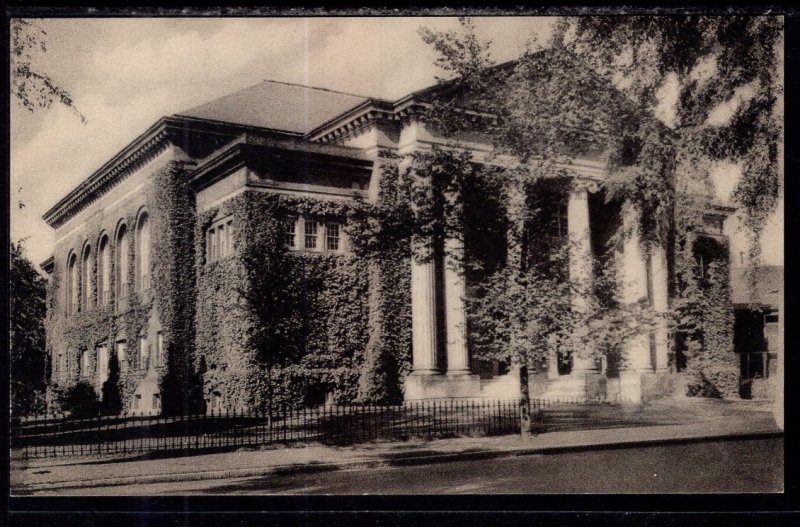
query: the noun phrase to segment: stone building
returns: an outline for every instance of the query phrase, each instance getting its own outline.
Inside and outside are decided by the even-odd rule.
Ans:
[[[300,288],[309,320],[298,322],[299,334],[315,359],[297,363],[320,374],[303,387],[308,402],[364,396],[370,375],[381,375],[388,391],[409,399],[453,397],[516,397],[520,378],[506,365],[480,363],[472,354],[465,307],[469,286],[464,276],[439,257],[427,262],[397,258],[390,273],[354,254],[346,233],[348,204],[386,199],[385,164],[396,162],[402,168],[412,154],[444,142],[419,119],[429,90],[392,101],[273,81],[266,81],[189,110],[163,117],[53,206],[43,217],[55,231],[54,255],[42,265],[51,276],[47,318],[51,384],[65,387],[84,379],[101,393],[115,356],[119,365],[119,387],[125,409],[152,412],[180,405],[190,383],[199,381],[206,408],[255,405],[252,395],[264,381],[264,370],[253,365],[252,341],[258,323],[241,298],[251,280],[242,257],[262,224],[277,220],[287,252],[302,262],[296,269],[316,285]],[[650,334],[642,334],[626,343],[629,360],[622,371],[610,374],[607,365],[576,357],[563,369],[552,362],[531,379],[534,395],[545,397],[599,397],[612,394],[634,401],[670,394],[676,373],[668,329],[663,323]],[[596,159],[576,159],[567,167],[573,176],[572,188],[552,211],[554,235],[578,240],[571,255],[570,273],[584,272],[578,263],[591,257],[599,238],[608,237],[609,215],[596,191],[605,167]],[[634,235],[621,248],[623,294],[629,303],[646,298],[657,311],[667,311],[670,300],[668,255],[662,250],[645,259]],[[619,225],[633,225],[633,212],[625,205],[613,213]],[[478,160],[490,150],[479,138],[469,144]],[[712,224],[721,220],[729,211],[713,210],[708,213]],[[449,247],[459,249],[457,240],[444,240]]]

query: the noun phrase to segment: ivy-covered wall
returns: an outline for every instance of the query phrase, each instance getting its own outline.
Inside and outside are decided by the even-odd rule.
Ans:
[[[186,168],[183,162],[168,158],[149,168],[143,188],[120,204],[108,209],[101,208],[83,223],[79,231],[57,245],[54,254],[54,268],[48,289],[47,349],[51,359],[51,382],[48,392],[49,411],[59,411],[57,395],[83,381],[92,384],[98,394],[116,391],[123,404],[119,409],[107,408],[111,412],[131,410],[133,395],[147,378],[152,384],[152,393],[160,393],[166,411],[179,411],[189,402],[180,394],[192,392],[183,387],[191,378],[175,364],[179,357],[191,357],[194,338],[187,338],[193,330],[191,307],[194,287],[193,260],[187,257],[186,244],[193,244],[194,208],[186,181]],[[148,213],[151,233],[150,268],[146,273],[151,277],[149,290],[135,290],[136,222],[144,210]],[[127,364],[122,364],[116,386],[107,386],[98,375],[97,346],[106,345],[109,357],[116,354],[116,342],[122,340],[127,344]],[[123,302],[118,302],[118,248],[116,236],[121,224],[126,225],[127,260],[128,296]],[[67,315],[68,299],[65,280],[69,255],[73,252],[78,255],[78,311]],[[99,290],[100,241],[102,236],[108,236],[110,256],[109,301],[103,304]],[[91,286],[89,303],[83,297],[85,293],[82,251],[85,244],[90,244]],[[163,333],[167,367],[157,368],[153,362],[157,330]],[[148,364],[137,364],[139,337],[148,339]],[[80,353],[87,349],[90,361],[88,376],[80,376]],[[62,377],[55,366],[58,354],[65,354],[67,371]],[[181,384],[177,392],[164,385],[166,377],[170,386]]]
[[[365,360],[360,372],[358,397],[360,401],[396,403],[402,400],[404,379],[411,372],[411,243],[407,232],[408,222],[404,215],[408,212],[409,200],[406,186],[398,166],[398,158],[384,152],[377,160],[378,186],[376,205],[352,211],[349,231],[352,247],[367,265],[369,280],[369,335],[365,351]]]
[[[354,209],[365,204],[247,191],[198,215],[195,256],[199,266],[196,328],[197,368],[203,369],[204,399],[229,408],[245,408],[318,403],[327,396],[338,402],[397,399],[401,397],[399,381],[407,367],[399,365],[408,355],[395,353],[395,348],[410,348],[410,291],[408,267],[399,253],[368,256],[356,246],[341,254],[295,251],[283,248],[281,223],[284,216],[305,216],[321,221],[335,221],[343,224],[345,233],[352,232],[347,219]],[[234,252],[226,258],[207,263],[205,232],[215,220],[231,217]],[[359,240],[348,237],[352,245]]]
[[[726,242],[701,236],[694,240],[685,261],[677,263],[685,268],[679,298],[679,350],[680,368],[686,380],[687,395],[714,397],[739,397],[739,372],[738,357],[733,348],[734,311],[731,298],[729,246]]]

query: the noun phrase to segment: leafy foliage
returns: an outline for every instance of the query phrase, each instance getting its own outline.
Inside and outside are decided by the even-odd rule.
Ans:
[[[13,415],[26,415],[43,411],[43,398],[46,380],[45,322],[46,310],[46,281],[36,270],[32,263],[24,255],[24,245],[22,241],[10,244],[10,258],[9,281],[11,411]]]
[[[163,413],[168,414],[201,410],[203,402],[201,381],[196,374],[194,362],[196,286],[194,248],[194,238],[196,218],[194,195],[186,183],[186,168],[181,162],[172,162],[156,174],[149,189],[148,200],[153,232],[159,233],[152,238],[152,287],[154,291],[154,304],[160,319],[167,364],[166,371],[160,377],[160,388]]]
[[[644,109],[654,109],[658,103],[659,91],[672,82],[676,86],[677,94],[670,134],[675,149],[696,159],[724,160],[739,163],[742,168],[742,176],[734,190],[732,197],[742,210],[745,225],[757,235],[776,206],[782,179],[778,154],[781,140],[783,116],[779,105],[783,92],[780,66],[783,25],[781,18],[774,16],[691,16],[578,17],[561,20],[560,43],[583,60],[592,71],[616,81],[616,88]],[[696,171],[691,177],[705,177],[704,171]],[[757,243],[759,236],[752,236],[753,243]]]
[[[205,263],[200,270],[197,324],[197,352],[209,365],[204,374],[206,391],[219,393],[232,407],[278,408],[299,405],[330,393],[336,401],[355,400],[358,395],[358,379],[367,343],[368,289],[365,261],[358,256],[293,252],[287,251],[283,242],[283,221],[286,216],[308,215],[316,219],[344,221],[348,213],[348,205],[309,198],[246,193],[204,213],[198,224],[201,231],[215,218],[232,215],[236,253],[232,258]],[[197,253],[200,262],[204,253],[202,236],[198,236]]]
[[[73,417],[82,418],[96,417],[99,413],[101,408],[101,404],[98,398],[93,385],[85,381],[79,381],[73,385],[57,391],[56,397],[61,410],[68,413]]]
[[[198,410],[202,400],[197,374],[194,368],[194,303],[195,287],[193,250],[195,221],[194,207],[185,180],[185,168],[181,162],[167,161],[155,171],[144,193],[117,209],[96,217],[85,234],[75,240],[77,247],[64,246],[57,252],[48,291],[50,316],[46,324],[48,353],[51,357],[55,350],[65,353],[66,369],[61,378],[52,377],[49,411],[57,410],[61,399],[55,396],[79,382],[79,357],[82,350],[89,350],[90,371],[98,372],[96,348],[105,343],[109,352],[109,377],[103,382],[96,376],[94,392],[102,394],[103,411],[109,413],[129,410],[133,394],[147,376],[152,374],[162,395],[163,411],[168,413]],[[118,293],[117,244],[112,242],[108,290],[111,295],[107,303],[99,302],[99,281],[92,279],[89,302],[84,304],[83,261],[79,259],[78,285],[80,312],[68,314],[60,302],[66,301],[62,280],[69,250],[76,250],[85,239],[92,246],[90,275],[97,278],[99,267],[98,243],[103,231],[113,237],[114,229],[121,219],[128,228],[128,259],[120,264],[127,266],[129,294],[124,302],[118,306],[116,297]],[[152,277],[150,291],[134,291],[136,244],[133,232],[138,212],[143,206],[148,210],[154,229],[159,235],[152,238],[150,269],[145,273]],[[136,348],[140,335],[152,339],[156,311],[165,343],[167,367],[153,369],[137,363]],[[119,364],[114,346],[121,339],[129,343],[126,364]]]
[[[108,377],[103,384],[101,390],[102,412],[107,415],[117,415],[122,411],[123,407],[120,390],[120,370],[119,361],[115,352],[111,352],[109,357],[108,372]]]
[[[479,295],[472,305],[472,321],[486,358],[500,358],[521,364],[536,362],[569,339],[575,328],[588,328],[581,338],[594,349],[617,354],[628,337],[651,329],[659,317],[686,319],[705,320],[701,333],[725,335],[730,331],[730,300],[716,294],[716,320],[702,319],[711,300],[681,276],[698,268],[694,256],[676,265],[676,313],[656,313],[645,303],[624,304],[615,288],[620,278],[612,259],[604,256],[592,264],[596,269],[592,295],[564,273],[564,266],[531,265],[530,254],[553,262],[558,251],[529,235],[542,229],[537,206],[530,198],[534,185],[565,178],[572,156],[604,157],[610,176],[602,185],[607,204],[632,203],[644,255],[661,246],[674,255],[690,253],[703,228],[704,214],[714,196],[708,176],[710,163],[723,159],[741,163],[745,172],[733,195],[749,218],[744,222],[756,233],[774,207],[779,190],[776,151],[781,127],[775,105],[780,90],[776,51],[782,30],[777,18],[727,17],[577,17],[559,20],[551,42],[539,50],[530,50],[513,62],[494,66],[488,54],[488,45],[478,42],[470,22],[462,19],[462,33],[421,30],[421,37],[440,53],[439,65],[454,77],[440,80],[439,93],[432,96],[426,122],[458,145],[462,138],[473,137],[476,131],[493,144],[494,176],[498,181],[499,213],[508,227],[505,262],[494,262],[495,273],[477,274]],[[675,78],[679,93],[672,121],[660,122],[655,118],[660,92]],[[712,358],[729,351],[724,337],[702,351],[717,370],[729,367]],[[606,244],[609,255],[631,232],[621,228]],[[590,300],[580,317],[568,303],[576,294]],[[718,123],[715,116],[725,104],[733,108],[728,119]],[[714,278],[726,285],[723,273]],[[742,40],[730,36],[742,31]]]
[[[32,112],[37,108],[49,108],[53,102],[58,102],[71,110],[84,123],[86,119],[76,106],[71,95],[46,73],[39,70],[34,66],[35,54],[47,52],[45,38],[47,33],[37,26],[34,21],[26,19],[11,19],[11,92],[22,106]]]

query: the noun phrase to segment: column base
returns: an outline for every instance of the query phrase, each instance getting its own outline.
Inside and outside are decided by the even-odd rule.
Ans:
[[[648,402],[653,400],[672,396],[676,388],[676,375],[668,370],[663,370],[654,372],[620,372],[620,379],[619,398],[621,402],[639,403]]]
[[[464,398],[481,396],[480,376],[468,373],[441,375],[441,373],[429,374],[414,372],[405,378],[404,400],[438,399],[447,398]]]
[[[541,397],[545,399],[556,400],[594,400],[606,398],[606,378],[596,370],[580,370],[571,374],[547,379],[547,388]]]
[[[672,396],[675,390],[676,384],[676,374],[674,374],[668,369],[664,369],[653,372],[649,372],[642,374],[642,398],[644,402]]]
[[[619,401],[625,403],[640,404],[642,401],[642,374],[638,372],[620,372],[619,379]]]

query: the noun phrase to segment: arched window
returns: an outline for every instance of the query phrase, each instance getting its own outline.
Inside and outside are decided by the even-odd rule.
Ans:
[[[77,257],[73,252],[68,259],[66,287],[66,301],[67,313],[71,314],[77,311],[78,303],[78,274]]]
[[[117,238],[116,251],[117,287],[116,296],[118,302],[127,297],[128,291],[128,272],[129,250],[127,231],[126,226],[122,225],[119,230]]]
[[[137,225],[136,234],[136,250],[135,254],[136,258],[136,287],[138,291],[144,291],[149,289],[150,255],[150,236],[149,219],[148,214],[145,212],[140,215]]]
[[[99,245],[99,258],[98,281],[98,297],[100,305],[107,305],[110,300],[110,246],[108,236],[104,235],[101,239]]]
[[[91,251],[91,247],[87,244],[84,249],[82,257],[81,270],[82,297],[81,299],[83,311],[90,308],[92,304],[92,274]]]

